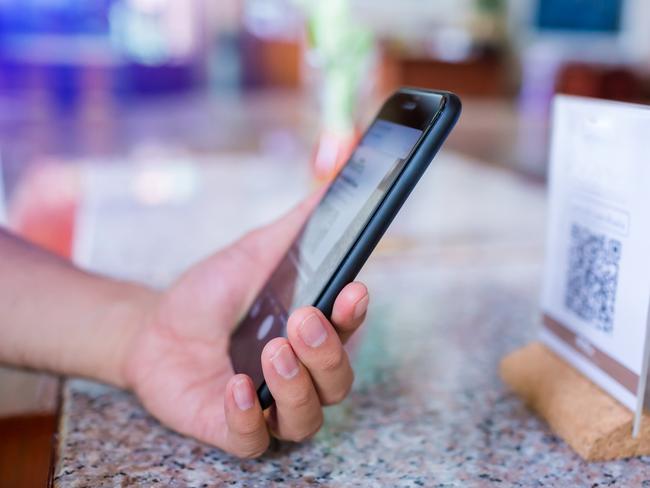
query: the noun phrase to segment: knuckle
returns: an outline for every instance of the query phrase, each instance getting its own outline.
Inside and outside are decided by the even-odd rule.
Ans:
[[[345,359],[345,355],[343,351],[342,347],[338,347],[333,351],[323,358],[323,361],[321,367],[324,372],[330,372],[337,371],[343,364]]]
[[[260,430],[259,426],[257,422],[245,422],[240,425],[237,429],[239,435],[246,438],[254,438],[258,436]]]
[[[314,424],[305,429],[298,432],[292,436],[292,441],[299,443],[304,442],[314,437],[322,427],[323,423],[323,417],[322,412],[314,422]]]
[[[330,406],[335,405],[341,402],[347,395],[347,390],[337,390],[336,392],[328,394],[325,398],[323,402],[324,406]]]
[[[263,431],[256,427],[252,428],[250,425],[239,429],[235,432],[233,432],[234,436],[231,443],[233,447],[231,448],[230,452],[240,458],[244,458],[249,459],[259,457],[267,450],[270,441],[268,435]]]
[[[354,379],[353,371],[350,371],[350,375],[348,380],[340,387],[335,389],[331,392],[328,392],[322,396],[322,404],[326,406],[333,405],[340,403],[347,397],[351,390]]]
[[[312,402],[312,396],[310,392],[307,388],[301,388],[290,396],[287,403],[293,408],[297,409],[301,409],[310,406]]]
[[[347,396],[350,390],[349,386],[337,390],[332,393],[328,394],[324,400],[323,404],[327,406],[334,405],[341,403]]]

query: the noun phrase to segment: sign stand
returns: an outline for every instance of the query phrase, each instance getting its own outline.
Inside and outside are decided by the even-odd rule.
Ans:
[[[511,353],[500,362],[500,373],[504,381],[528,406],[545,420],[553,432],[562,438],[586,461],[600,461],[637,456],[650,455],[650,414],[644,411],[637,436],[632,436],[635,414],[597,386],[540,342],[534,342]]]

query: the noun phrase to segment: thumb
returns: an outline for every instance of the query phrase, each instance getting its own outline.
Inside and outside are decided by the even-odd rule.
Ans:
[[[286,214],[273,222],[250,232],[224,250],[224,253],[246,258],[236,260],[239,267],[238,280],[238,285],[246,288],[244,295],[245,304],[250,303],[260,290],[271,274],[297,237],[312,212],[324,194],[325,189],[321,188],[302,201]]]
[[[196,324],[212,324],[217,317],[225,322],[234,322],[256,296],[299,232],[311,211],[317,204],[324,191],[319,190],[303,201],[282,217],[266,226],[253,230],[234,243],[202,261],[191,268],[181,276],[172,289],[172,304],[188,313],[183,304],[193,303],[192,312],[197,319]]]
[[[242,250],[249,255],[256,265],[270,271],[279,261],[286,252],[301,230],[307,219],[322,197],[325,189],[320,189],[309,196],[280,218],[264,226],[249,232],[231,246]]]

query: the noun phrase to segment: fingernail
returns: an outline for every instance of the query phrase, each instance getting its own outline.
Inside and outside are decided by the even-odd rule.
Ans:
[[[308,345],[313,348],[320,346],[327,338],[327,332],[320,319],[316,313],[312,313],[302,321],[298,328],[299,334],[303,341]]]
[[[291,379],[298,373],[299,367],[296,358],[289,345],[287,344],[281,346],[271,358],[271,363],[279,375],[286,379]]]
[[[233,394],[235,402],[240,410],[245,411],[253,407],[254,403],[254,399],[253,394],[247,380],[242,378],[236,381],[233,386]]]
[[[354,318],[357,319],[363,316],[364,313],[366,313],[368,304],[369,302],[369,298],[367,294],[363,297],[363,298],[359,300],[355,306],[354,311]]]

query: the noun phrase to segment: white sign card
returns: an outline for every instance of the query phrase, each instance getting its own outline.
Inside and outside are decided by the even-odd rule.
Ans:
[[[650,107],[638,105],[559,95],[554,101],[549,183],[549,208],[542,304],[544,317],[541,338],[548,346],[625,406],[635,412],[634,435],[638,434],[648,378],[650,281]]]

